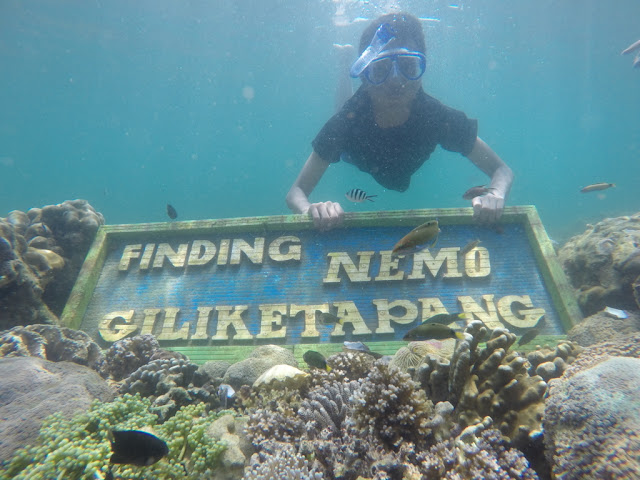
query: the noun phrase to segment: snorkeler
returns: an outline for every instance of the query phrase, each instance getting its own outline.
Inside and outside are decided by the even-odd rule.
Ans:
[[[407,13],[386,14],[377,19],[364,30],[360,42],[360,56],[351,67],[350,75],[363,81],[360,88],[324,126],[312,142],[313,150],[286,197],[289,208],[296,213],[309,213],[317,229],[324,230],[334,228],[343,221],[344,211],[339,203],[331,201],[311,203],[308,198],[330,164],[342,159],[368,173],[383,187],[401,192],[408,189],[411,177],[429,157],[438,144],[447,150],[461,153],[492,179],[486,192],[471,199],[475,219],[482,223],[493,223],[500,218],[513,178],[512,171],[487,144],[477,137],[477,121],[469,118],[462,112],[448,107],[424,92],[421,80],[426,68],[425,38],[419,19]]]

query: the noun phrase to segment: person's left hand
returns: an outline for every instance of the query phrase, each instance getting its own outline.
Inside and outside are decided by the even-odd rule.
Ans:
[[[484,195],[475,197],[472,200],[472,206],[474,210],[473,219],[482,224],[489,224],[497,222],[500,218],[503,212],[505,200],[503,195],[494,191],[490,191]]]

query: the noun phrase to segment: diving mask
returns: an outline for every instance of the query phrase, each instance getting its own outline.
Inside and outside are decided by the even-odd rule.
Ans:
[[[386,81],[393,68],[396,74],[401,74],[406,80],[418,80],[424,74],[426,67],[426,58],[423,53],[402,48],[400,49],[394,49],[387,52],[382,52],[369,62],[369,64],[364,73],[365,78],[372,84],[379,85]]]
[[[359,58],[355,61],[350,70],[350,76],[353,78],[358,78],[373,61],[384,49],[395,36],[395,33],[392,26],[387,23],[383,23],[377,29],[369,45],[362,53]]]

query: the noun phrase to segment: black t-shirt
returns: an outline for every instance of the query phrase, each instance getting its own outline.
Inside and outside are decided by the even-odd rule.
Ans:
[[[370,173],[380,185],[386,188],[403,192],[409,187],[411,175],[417,171],[435,149],[438,144],[447,150],[467,155],[472,151],[477,135],[477,121],[469,118],[462,112],[446,106],[420,89],[414,101],[409,118],[404,124],[389,128],[380,128],[376,125],[371,101],[368,93],[361,87],[323,127],[312,143],[314,150],[323,160],[334,163],[342,159],[356,166],[362,171]]]

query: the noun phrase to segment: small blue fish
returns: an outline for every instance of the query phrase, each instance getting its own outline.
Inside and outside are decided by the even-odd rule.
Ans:
[[[373,198],[378,196],[376,195],[369,195],[361,189],[355,188],[345,193],[345,197],[352,202],[361,203],[367,200],[374,202]]]
[[[368,346],[363,343],[359,341],[343,341],[343,350],[348,352],[349,351],[356,351],[370,355],[377,359],[381,358],[383,355],[376,352],[371,351]]]
[[[218,388],[218,394],[221,405],[225,409],[231,406],[235,399],[235,391],[230,385],[226,384],[221,384]]]

